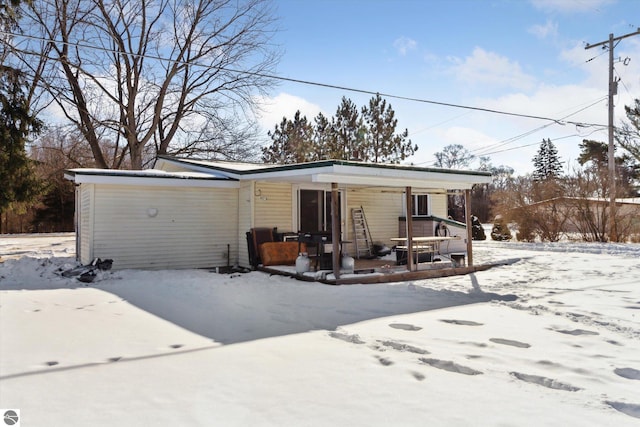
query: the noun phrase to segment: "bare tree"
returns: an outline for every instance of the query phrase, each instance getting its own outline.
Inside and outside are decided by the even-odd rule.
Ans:
[[[68,121],[76,125],[91,148],[97,166],[117,168],[129,163],[134,170],[141,168],[158,154],[189,154],[208,152],[215,156],[245,156],[246,150],[238,149],[238,141],[245,140],[256,108],[255,95],[264,94],[273,84],[270,75],[280,55],[270,42],[275,24],[269,2],[264,0],[40,0],[25,8],[20,22],[25,34],[12,42],[13,59],[21,68],[29,70],[33,90],[48,95],[38,101],[40,108],[54,102]],[[104,141],[109,141],[115,152],[110,162],[104,152]],[[230,144],[236,149],[227,151],[226,144]]]
[[[541,202],[535,197],[536,187],[547,185],[555,187],[554,182],[550,181],[536,184],[530,176],[511,178],[504,189],[496,191],[492,196],[494,204],[495,213],[502,215],[505,219],[516,223],[518,227],[516,238],[522,241],[532,241],[538,238],[543,241],[549,241],[554,242],[559,240],[564,232],[568,214],[567,210],[560,197],[545,200]]]
[[[434,154],[436,158],[435,166],[440,168],[459,169],[467,168],[475,156],[468,151],[462,144],[452,144],[444,147],[442,151]]]

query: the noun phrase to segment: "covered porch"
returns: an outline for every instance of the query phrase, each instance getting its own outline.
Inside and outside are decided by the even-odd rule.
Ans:
[[[491,267],[474,265],[471,229],[470,191],[474,184],[490,182],[491,177],[489,173],[424,168],[396,165],[366,165],[356,162],[333,161],[320,172],[310,164],[301,170],[294,165],[280,168],[280,173],[276,178],[265,171],[254,174],[256,193],[264,196],[261,183],[284,180],[299,188],[304,188],[304,183],[323,184],[331,187],[326,192],[326,215],[331,229],[290,232],[290,238],[299,242],[302,235],[322,235],[323,254],[329,257],[324,266],[308,272],[296,272],[295,265],[260,265],[259,269],[275,274],[285,274],[304,280],[312,280],[332,284],[365,283],[376,283],[463,274]],[[389,258],[360,257],[357,243],[359,239],[355,224],[356,218],[348,218],[346,212],[363,209],[352,202],[352,193],[374,192],[380,196],[370,196],[370,202],[366,210],[376,216],[386,215],[386,229],[374,229],[375,234],[385,236],[379,240],[395,249]],[[429,215],[431,212],[416,213],[414,187],[420,196],[435,195],[445,202],[444,209],[446,213],[446,196],[453,190],[465,196],[466,224]],[[343,265],[341,260],[346,248],[350,248],[349,254],[356,260],[353,271]],[[437,229],[444,221],[456,226],[454,234],[437,235]],[[384,206],[386,199],[381,196],[394,194],[394,206]],[[282,168],[297,172],[286,178],[282,175]],[[440,249],[455,244],[458,250],[445,252]],[[400,250],[405,262],[399,265]],[[428,256],[426,263],[422,258],[423,254]],[[301,207],[297,214],[303,216]]]

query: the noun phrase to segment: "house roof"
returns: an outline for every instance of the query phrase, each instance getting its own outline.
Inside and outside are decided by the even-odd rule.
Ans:
[[[530,204],[531,206],[538,205],[555,203],[560,202],[576,202],[583,201],[592,202],[596,204],[600,204],[607,205],[610,203],[610,199],[606,198],[594,197],[579,197],[561,196],[557,197],[548,199],[536,202]],[[616,198],[615,200],[616,204],[621,205],[640,205],[640,198]]]
[[[470,189],[474,184],[491,183],[491,174],[486,172],[420,167],[411,165],[385,164],[338,160],[331,160],[285,165],[270,165],[264,164],[198,160],[167,156],[159,156],[155,165],[156,169],[173,169],[177,167],[196,172],[221,174],[231,179],[244,180],[279,181],[306,183],[335,183],[351,185],[389,187],[411,187],[445,189],[451,190]]]
[[[184,171],[170,172],[162,170],[153,169],[145,170],[123,170],[82,168],[80,169],[72,169],[65,171],[65,178],[79,184],[85,183],[90,184],[140,185],[163,186],[215,187],[238,187],[239,184],[237,180],[219,173],[206,173],[194,171]]]

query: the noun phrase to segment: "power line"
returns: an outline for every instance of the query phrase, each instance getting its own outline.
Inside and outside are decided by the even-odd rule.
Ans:
[[[549,123],[521,134],[507,139],[486,147],[482,147],[475,150],[471,150],[472,154],[474,152],[488,150],[497,148],[514,142],[520,139],[530,135],[548,127],[554,123]],[[602,97],[594,102],[572,113],[565,116],[560,120],[570,117],[591,107],[607,99],[607,97]],[[494,154],[492,153],[484,153],[484,152],[477,155],[483,155]]]
[[[405,96],[357,88],[288,77],[285,77],[264,73],[196,63],[165,58],[160,56],[147,54],[125,53],[127,55],[139,58],[143,58],[176,63],[182,65],[186,65],[197,66],[216,70],[248,75],[306,85],[326,88],[371,95],[379,95],[383,97],[407,101],[476,111],[509,116],[547,121],[559,124],[571,124],[584,127],[606,127],[606,125],[592,123],[569,121],[547,117],[472,106]],[[39,37],[20,34],[4,31],[0,31],[0,33],[6,36],[26,38],[46,43],[59,43],[68,45],[73,47],[97,50],[109,53],[123,54],[123,52],[113,49],[74,42],[61,41]]]
[[[541,142],[537,142],[500,150],[496,150],[497,148],[505,146],[548,127],[555,123],[549,123],[518,135],[488,146],[478,148],[474,150],[470,150],[469,153],[475,157],[486,156],[528,147],[530,146],[539,144]],[[587,109],[607,99],[607,97],[603,97],[584,107],[563,117],[563,119],[569,117]],[[554,140],[563,139],[571,137],[580,136],[579,134],[564,136],[565,137],[554,138]],[[425,164],[435,165],[436,161],[426,161],[421,163],[417,163],[418,165]],[[496,151],[486,151],[492,149]]]

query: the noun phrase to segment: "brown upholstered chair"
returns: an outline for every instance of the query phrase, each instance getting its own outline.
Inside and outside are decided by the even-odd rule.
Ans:
[[[252,228],[251,233],[253,245],[253,249],[255,256],[255,263],[254,267],[262,263],[260,247],[261,244],[267,242],[275,242],[275,236],[274,229],[270,228],[262,227],[264,228]]]

